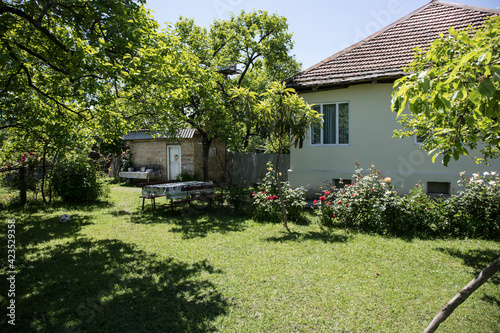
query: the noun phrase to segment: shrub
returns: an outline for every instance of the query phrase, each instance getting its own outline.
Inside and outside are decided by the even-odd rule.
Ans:
[[[74,202],[86,202],[96,200],[103,193],[101,184],[99,183],[95,167],[85,158],[76,157],[62,160],[54,167],[52,174],[52,184],[55,194],[60,197],[65,201]]]
[[[407,195],[403,196],[392,195],[386,198],[385,208],[382,213],[382,228],[379,233],[403,236],[423,236],[428,237],[439,233],[446,215],[443,211],[444,207],[445,199],[433,199],[424,192],[424,188],[420,181]]]
[[[253,203],[254,208],[253,213],[255,219],[261,221],[281,222],[282,220],[281,209],[278,190],[275,173],[270,162],[268,162],[267,167],[268,172],[266,174],[261,185],[256,192],[252,193]],[[303,220],[303,210],[307,205],[305,198],[305,190],[301,187],[292,189],[289,182],[281,182],[284,205],[289,219],[289,220],[297,222]]]
[[[463,189],[459,194],[450,198],[448,217],[449,223],[446,230],[450,235],[466,237],[480,237],[492,239],[498,239],[500,236],[500,175],[496,172],[486,172],[482,175],[474,173],[471,178],[465,178],[465,172],[462,172],[459,184]]]
[[[124,171],[128,171],[128,167],[129,168],[133,167],[133,155],[131,151],[131,147],[129,143],[127,143],[126,146],[125,150],[121,153],[121,170]]]
[[[474,174],[470,179],[464,178],[465,172],[461,173],[462,179],[458,182],[465,189],[457,194],[450,197],[432,198],[424,193],[423,186],[419,182],[406,196],[398,196],[391,183],[391,178],[379,177],[379,173],[372,164],[366,175],[361,174],[362,170],[357,163],[353,184],[348,184],[343,188],[328,187],[322,191],[318,200],[314,201],[319,222],[322,226],[329,227],[341,224],[347,227],[357,228],[382,234],[388,234],[400,236],[418,236],[422,237],[437,236],[468,237],[478,237],[496,239],[500,238],[500,176],[497,172],[485,173],[484,175]]]
[[[375,169],[373,165],[369,168],[367,176],[362,174],[362,170],[357,163],[356,166],[353,184],[347,184],[342,188],[337,188],[333,187],[323,190],[322,195],[313,203],[319,207],[318,214],[320,222],[323,226],[332,226],[337,222],[349,227],[362,227],[363,229],[380,230],[382,223],[382,210],[384,212],[386,203],[391,195],[395,195],[390,178],[385,178],[380,176],[380,172]]]
[[[182,181],[196,181],[200,178],[197,173],[194,173],[192,174],[186,171],[181,173],[177,176],[177,180]]]
[[[227,199],[229,204],[233,207],[236,212],[241,213],[246,213],[251,207],[251,190],[246,181],[246,179],[242,179],[244,180],[240,184],[235,183],[231,183],[228,187]]]

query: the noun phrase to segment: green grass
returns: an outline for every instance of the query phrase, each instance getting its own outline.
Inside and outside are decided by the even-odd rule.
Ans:
[[[1,318],[2,331],[37,332],[200,332],[210,331],[231,332],[421,332],[444,305],[480,271],[500,254],[499,242],[476,240],[408,240],[340,231],[325,233],[313,222],[308,225],[294,225],[291,234],[280,225],[260,223],[235,214],[228,208],[209,208],[203,205],[195,205],[189,209],[178,208],[173,215],[168,208],[141,211],[140,189],[113,184],[108,199],[96,204],[68,205],[57,203],[47,207],[33,204],[23,209],[10,208],[1,212],[0,229],[3,277],[7,271],[7,223],[10,218],[16,220],[16,325],[14,331],[3,312]],[[477,291],[440,326],[439,332],[500,332],[500,276],[496,275]],[[5,311],[9,300],[7,279],[2,277],[0,284],[0,307]],[[73,216],[70,224],[59,224],[59,216],[65,212]]]

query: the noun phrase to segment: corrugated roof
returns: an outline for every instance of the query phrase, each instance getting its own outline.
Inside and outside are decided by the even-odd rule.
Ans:
[[[171,135],[157,131],[152,131],[144,130],[134,131],[130,132],[122,137],[122,140],[138,140],[161,139],[189,139],[193,138],[196,131],[195,129],[182,129],[177,131],[174,135]]]
[[[415,47],[427,48],[433,40],[437,39],[440,33],[446,34],[452,25],[458,30],[471,26],[478,27],[483,24],[486,18],[500,13],[498,10],[451,3],[433,0],[428,4],[413,12],[385,28],[348,48],[299,73],[287,80],[287,86],[299,90],[341,86],[371,81],[377,79],[391,81],[404,75],[402,68],[406,67],[413,59]]]

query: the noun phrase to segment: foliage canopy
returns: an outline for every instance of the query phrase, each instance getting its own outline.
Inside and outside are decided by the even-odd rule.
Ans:
[[[451,158],[456,160],[461,156],[470,154],[473,149],[480,153],[473,157],[479,162],[498,157],[500,153],[500,88],[500,17],[496,16],[487,20],[483,26],[475,31],[471,28],[465,31],[456,31],[453,27],[449,29],[449,35],[443,35],[432,43],[428,51],[418,49],[413,62],[406,69],[408,75],[395,82],[391,108],[397,113],[404,130],[395,131],[395,136],[402,137],[417,136],[424,139],[422,149],[434,152],[433,162],[439,154],[443,154],[443,164],[447,165]],[[409,113],[403,113],[408,105]]]

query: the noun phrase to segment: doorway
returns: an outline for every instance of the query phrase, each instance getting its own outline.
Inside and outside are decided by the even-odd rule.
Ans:
[[[167,164],[168,174],[168,178],[169,180],[173,180],[177,178],[181,172],[181,146],[179,145],[170,145],[172,146],[167,146],[167,153],[168,159]]]

